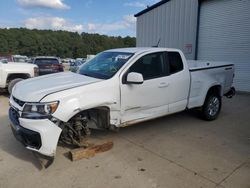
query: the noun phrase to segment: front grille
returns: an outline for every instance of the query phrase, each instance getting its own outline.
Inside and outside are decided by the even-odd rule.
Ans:
[[[13,121],[16,121],[13,123],[18,124],[19,124],[19,120],[20,116],[17,110],[15,110],[12,106],[9,111],[9,114],[10,112],[13,118]]]
[[[20,106],[22,107],[25,103],[25,102],[18,99],[13,96],[13,100]]]
[[[11,107],[9,113],[11,113],[12,116],[14,121],[16,121],[13,123],[19,124],[19,120],[20,116],[17,110]]]

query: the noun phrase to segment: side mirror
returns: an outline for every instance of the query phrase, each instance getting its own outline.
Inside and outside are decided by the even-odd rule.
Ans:
[[[129,84],[142,84],[144,82],[143,75],[139,73],[135,72],[130,72],[127,76],[126,83]]]

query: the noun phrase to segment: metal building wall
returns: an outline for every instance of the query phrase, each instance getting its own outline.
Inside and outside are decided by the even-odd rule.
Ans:
[[[159,47],[169,47],[178,48],[182,50],[185,54],[188,59],[195,59],[196,39],[196,35],[198,7],[198,0],[171,0],[162,5],[157,7],[152,10],[141,15],[137,17],[137,47],[146,47],[155,46],[160,39]]]
[[[235,73],[235,86],[237,90],[250,92],[250,0],[203,0],[201,4],[200,11],[200,19],[199,30],[197,58],[199,59],[212,60],[223,61],[227,61],[235,63],[236,70]]]

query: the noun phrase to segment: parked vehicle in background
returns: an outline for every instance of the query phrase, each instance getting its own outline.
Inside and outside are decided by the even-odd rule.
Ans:
[[[17,55],[12,55],[12,58],[13,62],[17,62],[24,63],[28,62],[29,58],[27,56]]]
[[[33,61],[33,57],[29,57],[27,60],[27,63],[32,63]]]
[[[17,55],[5,54],[1,54],[0,57],[0,59],[7,59],[8,62],[25,63],[28,62],[29,58],[27,56]]]
[[[97,55],[88,54],[86,59],[87,61],[92,59]]]
[[[61,63],[60,59],[56,57],[42,56],[38,56],[40,57],[35,57],[33,60],[33,64],[36,64],[39,68],[39,75],[43,75],[55,73],[62,72],[64,71],[63,65]]]
[[[11,55],[0,54],[0,60],[3,60],[9,62],[13,62],[13,59]]]
[[[0,56],[0,62],[7,64],[8,63],[8,59],[4,58],[1,58]]]
[[[13,88],[17,82],[21,81],[25,79],[30,78],[37,76],[38,76],[38,67],[35,65],[30,64],[26,63],[19,63],[9,62],[5,59],[1,59],[3,60],[0,60],[0,88],[3,89],[7,88],[9,93],[11,93]]]
[[[76,58],[76,61],[79,61],[77,60],[84,62],[86,61],[86,58]]]
[[[69,65],[70,62],[74,62],[75,60],[76,59],[68,58],[64,58],[66,59],[62,59],[62,63],[68,63]]]
[[[78,71],[80,67],[85,61],[79,60],[74,61],[76,62],[70,62],[70,66],[69,70],[72,72],[77,72]]]
[[[220,112],[222,101],[222,96],[232,97],[234,93],[232,86],[234,74],[234,65],[226,62],[212,62],[208,61],[200,62],[195,61],[188,63],[183,53],[177,49],[153,48],[127,48],[123,49],[116,49],[105,51],[99,54],[94,58],[81,66],[78,74],[68,72],[24,81],[16,85],[10,98],[10,105],[9,116],[14,134],[29,149],[51,157],[55,156],[57,144],[60,137],[61,142],[80,146],[86,135],[91,135],[91,128],[102,129],[114,129],[134,124],[140,122],[175,113],[188,109],[199,108],[202,116],[206,120],[213,120],[217,118]]]

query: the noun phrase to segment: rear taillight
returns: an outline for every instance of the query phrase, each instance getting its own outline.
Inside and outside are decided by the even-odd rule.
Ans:
[[[64,66],[61,64],[59,64],[60,70],[64,71]]]
[[[39,71],[38,67],[34,67],[34,74],[35,78],[37,76],[39,76]]]
[[[53,66],[52,64],[52,69],[59,70],[59,71],[63,71],[63,65],[59,64],[54,64]]]

